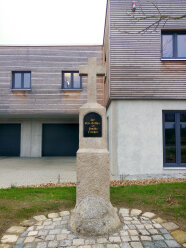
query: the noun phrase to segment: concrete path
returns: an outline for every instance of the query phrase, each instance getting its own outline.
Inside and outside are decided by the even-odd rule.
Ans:
[[[56,157],[34,158],[19,158],[11,157],[13,158],[0,157],[0,188],[4,188],[9,187],[12,185],[18,186],[23,185],[29,185],[47,183],[53,182],[54,183],[58,182],[59,179],[61,183],[62,182],[76,182],[76,157]]]
[[[185,247],[184,240],[184,232],[180,231],[183,237],[179,241],[174,239],[175,234],[175,230],[180,228],[176,224],[169,222],[159,224],[161,218],[154,219],[156,214],[147,212],[143,214],[141,210],[135,209],[131,210],[122,208],[118,210],[122,223],[121,227],[114,232],[108,235],[96,237],[85,237],[71,231],[69,224],[70,216],[70,211],[63,211],[59,213],[54,213],[48,214],[48,218],[43,215],[32,217],[34,219],[23,221],[20,226],[13,226],[8,229],[2,238],[0,246],[2,248],[57,248],[61,247],[80,248],[169,248],[174,248]],[[177,243],[181,240],[181,244]]]

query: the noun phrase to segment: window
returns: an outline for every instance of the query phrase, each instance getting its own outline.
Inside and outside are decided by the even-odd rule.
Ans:
[[[26,90],[31,88],[31,72],[13,72],[13,76],[12,79],[13,77],[12,88],[15,89],[19,89],[23,90],[27,89]]]
[[[162,31],[162,58],[165,59],[186,59],[186,31]]]
[[[79,72],[75,71],[77,72],[62,72],[62,88],[65,89],[81,89],[82,87],[82,79],[80,75],[79,77]]]
[[[164,126],[163,124],[164,144],[164,167],[186,167],[186,111],[179,111],[181,112],[173,111],[167,111],[163,112],[163,120]]]

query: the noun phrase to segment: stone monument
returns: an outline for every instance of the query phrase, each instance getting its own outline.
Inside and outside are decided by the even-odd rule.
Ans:
[[[105,66],[97,64],[96,58],[88,58],[88,66],[80,66],[79,70],[79,74],[83,76],[88,75],[88,102],[81,107],[80,106],[79,121],[79,149],[77,152],[77,177],[76,200],[76,206],[72,213],[70,223],[72,230],[81,234],[93,236],[94,235],[103,235],[113,231],[120,226],[120,221],[117,213],[110,202],[110,183],[109,160],[109,153],[107,149],[107,143],[106,110],[103,106],[97,103],[96,96],[96,75],[103,76],[105,75]]]

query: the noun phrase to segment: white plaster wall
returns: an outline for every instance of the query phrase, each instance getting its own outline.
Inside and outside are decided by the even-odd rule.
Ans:
[[[162,110],[186,110],[186,101],[178,100],[174,101],[168,100],[115,100],[111,102],[107,114],[112,124],[114,121],[116,125],[110,125],[109,135],[110,139],[111,167],[111,171],[113,175],[117,176],[122,174],[127,175],[162,174],[173,174],[182,172],[186,172],[184,169],[163,169],[163,139],[162,116]],[[114,153],[116,157],[115,162],[113,159]],[[117,166],[113,164],[117,162]]]

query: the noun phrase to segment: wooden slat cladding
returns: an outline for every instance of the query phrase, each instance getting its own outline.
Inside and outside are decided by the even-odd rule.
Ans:
[[[123,99],[127,98],[136,99],[186,99],[186,61],[161,61],[161,29],[186,29],[186,18],[178,20],[169,20],[163,28],[162,23],[156,30],[152,30],[141,34],[140,32],[152,23],[155,20],[142,20],[138,22],[130,16],[131,12],[132,0],[110,0],[110,78],[110,99]],[[158,14],[157,10],[152,3],[152,2],[156,4],[163,15],[180,16],[186,13],[186,0],[159,0],[153,1],[141,0],[140,2],[143,10],[147,15]],[[137,17],[140,17],[139,0],[136,0],[136,12],[133,14]]]
[[[104,40],[104,56],[103,58],[106,64],[106,80],[104,86],[104,100],[106,106],[109,100],[109,96],[110,74],[110,42],[109,38],[110,34],[109,35],[110,25],[110,11],[109,2],[107,2],[107,8],[105,22]]]
[[[87,77],[83,77],[82,84],[82,90],[61,90],[62,84],[62,71],[75,71],[79,69],[79,65],[84,65],[88,63],[88,57],[97,57],[98,63],[103,64],[103,46],[63,46],[51,47],[53,46],[45,47],[25,47],[3,46],[0,49],[0,113],[34,114],[41,113],[45,114],[48,113],[77,114],[81,105],[87,101]],[[11,91],[12,83],[12,71],[31,71],[31,91]],[[100,104],[104,104],[104,81],[103,77],[97,77],[97,99]]]

